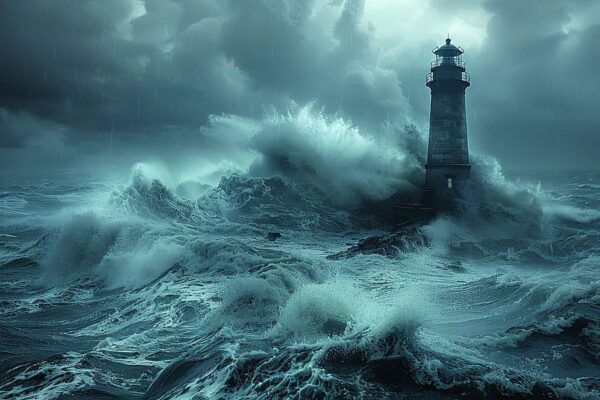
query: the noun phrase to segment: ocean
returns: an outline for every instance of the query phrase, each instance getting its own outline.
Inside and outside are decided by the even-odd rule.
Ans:
[[[73,172],[25,180],[3,175],[0,196],[0,399],[599,399],[600,391],[600,174],[581,172],[508,179],[485,175],[493,183],[479,194],[484,207],[466,205],[455,214],[440,217],[398,233],[365,211],[354,211],[289,178],[230,174],[215,185],[170,185],[135,169],[128,178],[84,178]]]

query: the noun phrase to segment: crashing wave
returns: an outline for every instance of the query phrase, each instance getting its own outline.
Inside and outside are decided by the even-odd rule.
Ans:
[[[361,219],[344,210],[335,207],[324,198],[310,189],[296,184],[283,177],[278,176],[263,178],[233,174],[228,177],[223,177],[217,187],[209,191],[197,201],[200,209],[221,215],[233,222],[298,229],[306,230],[317,229],[332,231],[348,230],[355,226],[360,226]]]
[[[174,221],[188,223],[200,223],[202,222],[198,215],[195,205],[192,201],[182,199],[171,192],[160,180],[147,177],[142,169],[134,169],[130,185],[120,192],[114,192],[110,202],[110,206],[120,209],[129,214],[157,218],[168,221]]]

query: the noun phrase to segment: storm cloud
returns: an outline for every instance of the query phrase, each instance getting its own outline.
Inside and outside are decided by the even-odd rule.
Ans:
[[[509,168],[598,168],[596,150],[600,145],[600,122],[597,68],[600,6],[594,1],[461,1],[449,3],[440,1],[286,0],[149,0],[57,1],[31,0],[24,2],[0,1],[0,155],[4,169],[99,168],[130,165],[142,159],[158,159],[167,163],[196,158],[235,163],[244,156],[232,151],[231,135],[211,126],[212,116],[234,118],[250,125],[271,109],[284,111],[293,104],[317,103],[324,113],[347,119],[366,135],[378,135],[383,125],[401,130],[413,124],[426,133],[429,95],[424,83],[432,48],[441,43],[448,32],[466,50],[465,59],[474,83],[467,94],[471,148],[497,157]]]

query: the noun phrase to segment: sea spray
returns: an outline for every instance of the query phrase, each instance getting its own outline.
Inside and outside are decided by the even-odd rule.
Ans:
[[[419,168],[414,156],[401,148],[400,132],[394,137],[390,135],[366,135],[348,121],[341,118],[327,116],[312,103],[303,107],[293,106],[285,113],[281,114],[273,112],[265,117],[259,130],[250,140],[252,148],[262,156],[250,166],[250,174],[265,176],[280,174],[288,176],[300,183],[313,185],[321,191],[323,195],[338,205],[349,207],[359,205],[362,200],[383,200],[396,191],[413,187],[410,179]]]

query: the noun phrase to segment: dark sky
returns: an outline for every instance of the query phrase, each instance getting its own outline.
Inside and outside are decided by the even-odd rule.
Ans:
[[[0,164],[4,170],[45,171],[55,169],[107,170],[125,168],[138,161],[151,159],[193,168],[194,162],[216,172],[248,163],[232,129],[251,131],[271,109],[283,112],[293,103],[301,106],[312,102],[326,114],[337,114],[350,121],[365,135],[377,135],[384,123],[400,127],[411,123],[427,133],[429,93],[423,82],[433,56],[430,51],[450,34],[454,43],[463,47],[472,82],[467,99],[471,150],[497,157],[507,170],[599,169],[600,117],[600,0],[499,0],[493,1],[345,0],[0,0]]]

